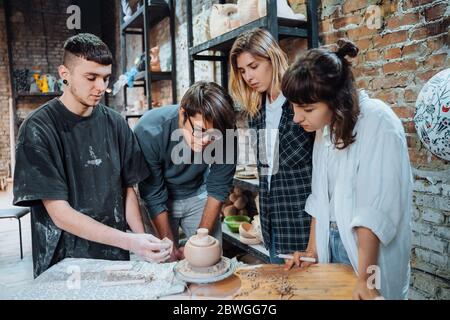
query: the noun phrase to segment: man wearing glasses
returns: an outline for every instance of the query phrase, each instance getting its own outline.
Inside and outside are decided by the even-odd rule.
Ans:
[[[237,149],[237,141],[232,134],[230,140],[226,138],[227,130],[235,130],[235,115],[233,99],[217,83],[200,81],[190,87],[182,98],[180,105],[167,106],[149,111],[138,122],[134,130],[151,173],[149,177],[139,184],[140,197],[144,200],[150,217],[155,226],[160,237],[167,237],[173,240],[174,244],[171,261],[183,258],[183,249],[178,246],[179,239],[178,232],[180,226],[187,237],[194,235],[198,227],[207,228],[210,234],[221,241],[220,211],[222,203],[228,197],[236,167]]]

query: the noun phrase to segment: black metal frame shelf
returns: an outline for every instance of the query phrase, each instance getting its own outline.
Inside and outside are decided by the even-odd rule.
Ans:
[[[194,55],[207,50],[222,51],[226,51],[230,50],[235,39],[241,34],[248,30],[260,27],[264,27],[267,26],[268,17],[266,16],[249,23],[245,25],[232,30],[226,33],[201,44],[194,46],[189,49],[189,54]],[[293,20],[282,18],[278,18],[280,38],[289,37],[289,36],[296,37],[307,38],[307,34],[306,21]]]
[[[131,34],[142,35],[142,46],[145,53],[145,70],[136,75],[133,87],[144,87],[144,93],[147,97],[148,109],[152,108],[151,86],[153,82],[168,80],[172,82],[172,100],[175,104],[177,100],[176,80],[175,25],[175,13],[174,0],[142,0],[139,8],[126,23],[121,23],[121,46],[123,73],[127,72],[126,67],[127,63],[126,54],[126,35]],[[170,24],[171,48],[171,58],[172,70],[167,72],[151,72],[149,52],[150,50],[150,29],[167,17],[169,18]],[[127,89],[130,88],[126,85],[124,88],[124,105],[127,106]],[[120,20],[123,21],[123,14]]]
[[[157,1],[153,0],[154,1],[149,1],[148,5],[151,9],[149,16],[149,24],[150,28],[158,23],[165,18],[170,16],[170,10],[169,6],[166,1],[162,0]],[[134,34],[135,33],[142,33],[144,22],[144,5],[141,5],[138,10],[134,13],[128,21],[121,26],[121,30],[122,32]],[[136,28],[138,30],[132,30]]]
[[[228,76],[227,78],[228,66],[228,55],[234,41],[239,35],[249,30],[260,27],[268,29],[271,34],[278,40],[288,37],[298,37],[307,39],[309,48],[318,47],[318,33],[317,0],[307,0],[306,4],[307,14],[307,20],[303,21],[281,18],[277,17],[277,0],[267,0],[267,15],[210,40],[195,46],[193,44],[193,22],[192,5],[191,1],[186,1],[187,9],[187,23],[189,63],[189,74],[190,84],[195,83],[194,64],[195,60],[217,61],[221,63],[221,78],[222,86],[227,88]],[[214,55],[198,54],[205,51],[220,51],[221,55]],[[220,0],[219,3],[224,4],[225,0]]]
[[[172,79],[172,72],[168,71],[169,72],[152,72],[151,75],[151,81],[155,82],[158,81],[171,81]],[[135,77],[133,87],[141,87],[145,86],[145,71],[140,71]]]

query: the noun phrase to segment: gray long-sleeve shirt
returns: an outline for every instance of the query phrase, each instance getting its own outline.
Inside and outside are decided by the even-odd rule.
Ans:
[[[228,197],[236,167],[237,149],[237,142],[233,140],[231,150],[226,150],[227,143],[221,139],[225,151],[222,163],[218,161],[208,164],[203,159],[199,162],[175,164],[173,154],[179,154],[179,150],[183,147],[189,151],[189,159],[192,152],[185,143],[183,138],[173,139],[173,134],[179,127],[179,105],[171,105],[149,111],[139,120],[134,130],[151,173],[149,177],[139,184],[140,197],[145,201],[151,219],[167,210],[167,201],[171,199],[176,200],[185,199],[202,193],[206,189],[208,195],[222,202]],[[227,152],[233,152],[231,165],[226,159],[231,156]]]

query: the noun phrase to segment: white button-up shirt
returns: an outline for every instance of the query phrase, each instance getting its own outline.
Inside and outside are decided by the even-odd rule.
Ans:
[[[400,120],[386,104],[379,100],[371,99],[362,91],[360,95],[360,113],[354,131],[357,135],[355,142],[343,150],[332,148],[321,130],[316,133],[313,154],[312,192],[306,203],[305,211],[316,218],[316,244],[320,263],[329,263],[330,258],[329,245],[329,229],[330,215],[335,217],[343,244],[347,252],[355,272],[358,272],[358,256],[356,227],[364,227],[369,229],[380,239],[380,248],[378,257],[381,285],[380,292],[386,299],[405,299],[408,292],[410,272],[412,189],[412,176],[404,130]],[[327,170],[336,170],[333,194],[330,202],[329,191],[329,178]],[[329,152],[333,153],[332,157],[326,154]],[[329,164],[331,158],[335,163]]]

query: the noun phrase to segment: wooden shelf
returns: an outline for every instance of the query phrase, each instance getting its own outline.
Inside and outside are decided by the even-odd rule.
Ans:
[[[239,35],[255,28],[264,27],[268,25],[268,16],[263,17],[244,25],[230,31],[201,44],[189,48],[189,55],[195,55],[206,50],[221,51],[226,51],[230,50],[235,40]],[[279,34],[280,38],[291,37],[307,38],[308,34],[306,21],[278,18],[279,30]]]
[[[253,192],[258,192],[259,190],[259,179],[243,179],[234,177],[233,182],[233,186],[241,188],[241,189],[246,190]]]
[[[150,23],[150,27],[152,27],[161,21],[165,18],[170,16],[170,10],[168,5],[166,1],[162,0],[144,0],[149,2],[148,7],[149,5]],[[144,7],[142,4],[139,9],[135,12],[127,22],[122,24],[121,27],[122,32],[127,33],[136,33],[132,31],[140,30],[139,33],[141,33],[143,28],[143,15]],[[135,30],[129,30],[133,28]]]

